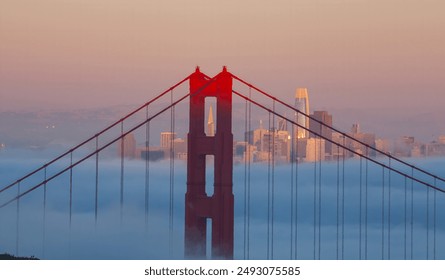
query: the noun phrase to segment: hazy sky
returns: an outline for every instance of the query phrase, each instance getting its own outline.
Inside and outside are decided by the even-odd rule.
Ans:
[[[312,109],[339,109],[374,110],[381,107],[395,108],[402,113],[417,107],[439,111],[445,101],[445,2],[441,0],[273,0],[225,0],[168,0],[0,0],[0,111],[34,108],[59,108],[97,107],[122,104],[139,104],[170,86],[193,71],[196,65],[211,76],[218,73],[223,65],[227,65],[229,70],[281,98],[291,101],[296,87],[308,87]]]

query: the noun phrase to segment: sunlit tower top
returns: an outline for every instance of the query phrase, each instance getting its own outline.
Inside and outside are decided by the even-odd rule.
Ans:
[[[213,118],[213,113],[212,106],[210,106],[209,111],[208,119],[207,124],[207,136],[215,136],[215,126]]]
[[[297,88],[296,90],[295,101],[295,108],[305,114],[308,115],[310,114],[309,107],[309,100],[308,95],[307,88]],[[296,120],[297,124],[305,128],[309,128],[309,118],[305,116],[302,114],[296,113]],[[298,139],[304,138],[308,138],[309,133],[308,132],[308,131],[302,128],[298,127],[296,135]]]

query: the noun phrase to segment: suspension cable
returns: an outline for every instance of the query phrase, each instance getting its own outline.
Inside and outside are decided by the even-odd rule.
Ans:
[[[298,163],[299,147],[299,143],[297,135],[297,131],[294,131],[294,137],[296,142],[295,145],[295,240],[294,245],[295,243],[295,259],[298,259],[298,195],[298,181],[299,177],[298,170],[299,161]],[[292,125],[293,129],[295,127],[293,123]]]
[[[407,260],[407,179],[405,176],[404,181],[404,260]]]
[[[247,213],[247,259],[250,259],[250,220],[251,206],[250,202],[251,188],[251,161],[254,159],[251,159],[251,153],[249,148],[248,157],[248,169],[247,186],[248,188]],[[248,129],[249,133],[248,135],[249,139],[248,143],[252,143],[252,139],[251,138],[252,136],[250,132],[251,130],[251,104],[252,103],[248,102]],[[249,99],[251,96],[251,90],[249,87]]]
[[[19,256],[19,250],[20,228],[20,199],[18,198],[16,202],[16,255]],[[21,191],[21,182],[18,182],[17,187],[17,195],[19,195]]]
[[[322,139],[318,137],[319,143],[319,158],[318,187],[318,258],[320,261],[321,257],[321,233],[322,229],[321,224],[322,214],[321,216],[322,206],[322,186],[321,182],[322,176],[322,159],[323,161],[322,157]],[[322,130],[320,125],[320,133],[322,133]],[[324,158],[324,154],[323,152],[323,156]]]
[[[426,197],[426,259],[429,260],[430,244],[430,221],[430,190],[429,188],[425,191],[427,192]]]
[[[268,195],[267,215],[268,213],[267,220],[267,259],[271,260],[270,251],[270,229],[271,215],[270,211],[271,207],[271,141],[270,137],[271,125],[271,112],[269,112],[268,117],[268,140],[267,144],[268,148]]]
[[[313,260],[317,259],[316,258],[316,241],[317,219],[317,148],[316,141],[314,138],[314,153],[313,151],[314,160],[313,169],[314,167],[313,180],[314,184],[313,187]]]
[[[381,218],[381,259],[384,260],[384,235],[385,223],[384,225],[385,217],[385,174],[385,170],[382,166],[382,199]]]
[[[433,241],[433,259],[436,260],[436,233],[437,211],[437,193],[438,192],[434,191],[433,196],[434,201],[433,202],[433,228],[434,232]],[[435,177],[434,180],[434,185],[436,185],[437,181]]]
[[[363,191],[362,178],[363,174],[362,165],[363,165],[362,160],[364,158],[360,157],[360,163],[359,182],[360,180],[359,187],[360,185],[359,192],[360,192],[359,199],[359,258],[361,261],[362,257],[362,209]]]
[[[291,173],[291,181],[290,185],[291,199],[290,220],[290,227],[291,231],[290,238],[290,259],[294,259],[293,258],[294,243],[293,245],[294,238],[294,231],[293,233],[294,225],[294,203],[295,205],[294,198],[294,156],[295,158],[294,143],[295,139],[294,134],[294,127],[292,124],[291,129],[291,149],[290,153]]]
[[[342,256],[343,261],[344,259],[344,253],[345,245],[344,247],[345,235],[345,188],[345,165],[346,155],[343,151],[342,162],[342,197],[341,201],[342,213],[342,239],[342,250],[341,248]],[[346,139],[347,138],[343,137],[343,146],[346,147],[346,142],[345,144]]]
[[[246,260],[247,232],[247,214],[248,216],[247,209],[247,175],[248,147],[249,143],[247,138],[250,131],[248,131],[248,102],[249,101],[245,100],[244,117],[244,139],[245,143],[244,156],[244,197],[243,209],[244,213],[243,218],[243,259]]]
[[[411,180],[411,232],[410,239],[411,255],[411,260],[413,260],[414,248],[414,208],[414,182],[415,181]],[[411,168],[411,175],[413,178],[414,174],[414,170],[415,169]]]
[[[43,258],[45,258],[46,232],[46,224],[47,206],[47,184],[45,183],[43,187],[43,193],[44,191],[43,198],[43,225],[42,244],[42,254]],[[45,166],[44,171],[44,181],[46,181],[47,177],[47,169]]]
[[[365,239],[364,237],[365,246],[364,251],[365,259],[368,259],[368,162],[366,159],[365,164]],[[366,154],[368,157],[368,149],[366,146]]]
[[[437,193],[438,192],[434,191],[433,196],[433,226],[434,230],[433,243],[433,260],[436,260],[436,221],[437,215],[436,217],[437,211]],[[434,185],[436,185],[436,178],[434,178]]]
[[[150,195],[150,142],[150,122],[148,121],[149,117],[148,105],[146,108],[146,120],[147,120],[145,128],[146,128],[145,139],[146,152],[145,155],[145,220],[144,218],[145,224],[145,229],[147,232],[148,228],[149,211]]]
[[[388,259],[391,260],[391,193],[391,170],[389,170],[388,173],[388,249],[387,247],[388,253]],[[391,158],[389,158],[389,164],[388,164],[391,168]]]
[[[276,127],[275,114],[273,113],[272,116],[272,166],[271,187],[271,258],[274,259],[274,213],[275,187],[275,155],[276,151],[275,144],[276,131],[277,131]],[[273,101],[273,111],[274,113],[275,111],[275,101]]]
[[[125,139],[123,122],[122,120],[121,124],[121,128],[120,147],[120,196],[120,219],[121,227],[123,224],[123,216],[124,196],[124,147],[125,149],[124,144]]]
[[[96,153],[95,160],[95,171],[96,175],[95,180],[95,227],[97,227],[98,213],[98,204],[99,186],[99,153]],[[98,135],[96,138],[96,151],[99,147],[98,140]]]
[[[69,243],[70,255],[71,253],[71,242],[72,242],[71,238],[72,234],[72,217],[73,197],[73,170],[72,166],[69,170]],[[70,155],[70,166],[74,165],[73,164],[73,153],[71,150]],[[45,179],[45,182],[49,181],[47,180],[49,179]]]
[[[171,92],[171,106],[170,110],[171,114],[171,126],[170,149],[170,179],[169,202],[169,253],[171,258],[173,255],[173,232],[174,200],[174,161],[175,156],[174,152],[175,152],[174,146],[175,124],[175,107],[173,104],[173,89]]]
[[[338,261],[339,259],[339,254],[340,250],[339,250],[340,230],[340,147],[341,146],[337,145],[337,201],[336,205],[337,209],[336,214],[337,232],[336,249],[336,255]],[[344,151],[342,148],[342,153],[343,155]]]

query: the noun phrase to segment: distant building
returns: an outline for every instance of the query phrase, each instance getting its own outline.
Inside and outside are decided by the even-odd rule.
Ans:
[[[361,132],[360,129],[360,125],[357,123],[356,123],[352,125],[352,127],[351,131],[353,134],[357,134]]]
[[[325,140],[320,138],[308,138],[306,139],[298,139],[296,144],[297,156],[297,160],[300,161],[312,162],[319,161],[324,161],[326,152],[325,151]]]
[[[340,145],[346,145],[346,137],[342,134],[337,132],[333,132],[332,135],[332,139],[334,143],[338,143],[339,145],[333,144],[331,148],[331,159],[334,160],[345,157],[346,155],[346,150],[342,147]]]
[[[134,159],[136,156],[136,142],[135,137],[133,133],[129,133],[131,134],[128,134],[122,139],[118,142],[118,156],[122,156],[128,158]]]
[[[437,140],[438,141],[432,141],[432,142],[425,145],[424,146],[424,155],[427,156],[445,156],[445,136],[439,136]]]
[[[387,154],[390,153],[391,149],[390,141],[385,139],[376,139],[375,142],[375,148],[380,151]],[[376,156],[380,156],[383,154],[377,153]]]
[[[264,135],[269,132],[268,131],[267,129],[263,129],[260,121],[260,128],[252,131],[246,132],[245,137],[247,141],[247,143],[256,147],[258,151],[264,150],[263,149],[263,145]]]
[[[165,152],[164,150],[159,148],[160,147],[154,148],[149,148],[147,147],[146,149],[142,149],[140,152],[141,159],[151,161],[157,161],[161,160],[165,158]]]
[[[213,113],[212,106],[210,106],[209,111],[207,126],[207,131],[206,135],[209,136],[215,136],[215,125],[213,117]]]
[[[350,132],[348,135],[352,137],[346,139],[346,146],[354,152],[346,151],[346,157],[352,157],[360,155],[373,156],[375,155],[375,151],[371,148],[375,148],[376,142],[375,134],[369,133],[361,133],[359,124],[353,124]],[[351,138],[355,139],[357,140],[352,140]]]
[[[277,130],[280,131],[287,131],[287,121],[283,118],[279,118],[278,123]]]
[[[415,138],[412,136],[404,136],[396,140],[394,147],[394,155],[398,157],[410,157],[411,155],[411,151],[413,148],[415,144]]]
[[[245,133],[246,143],[242,144],[244,142],[238,142],[237,147],[234,152],[234,155],[241,156],[241,153],[247,153],[247,157],[245,154],[243,160],[254,161],[263,161],[274,160],[280,162],[288,162],[290,159],[290,155],[291,145],[290,147],[291,138],[289,133],[286,129],[286,122],[281,118],[278,122],[279,130],[269,130],[262,128],[262,124],[260,121],[260,128]]]
[[[329,139],[325,141],[325,150],[326,154],[330,156],[332,152],[332,143],[328,140],[332,140],[332,130],[326,126],[332,127],[333,123],[332,115],[331,115],[326,111],[314,111],[309,122],[309,126],[311,131],[316,133],[310,133],[310,137],[315,138],[321,138],[317,135],[321,135],[323,139]]]
[[[173,142],[174,146],[174,150],[175,156],[176,158],[181,157],[181,158],[187,155],[187,141],[181,138],[175,138]],[[180,154],[181,156],[178,155]]]
[[[295,100],[295,109],[296,109],[305,114],[308,115],[310,114],[309,107],[309,101],[308,92],[306,88],[298,88],[296,89]],[[304,115],[300,113],[296,113],[295,120],[297,124],[302,127],[297,127],[296,134],[296,138],[299,139],[308,138],[309,134],[307,130],[305,130],[309,128],[309,118]]]
[[[161,133],[161,144],[163,140],[165,142],[159,147],[150,147],[146,146],[141,148],[138,148],[137,153],[140,157],[142,159],[151,161],[155,161],[164,159],[168,159],[172,157],[179,159],[187,159],[187,141],[183,139],[179,138],[175,138],[172,143],[171,141],[173,134],[167,132],[165,133]]]
[[[168,132],[161,132],[160,139],[161,148],[168,148],[168,150],[171,146],[176,137],[176,133]]]

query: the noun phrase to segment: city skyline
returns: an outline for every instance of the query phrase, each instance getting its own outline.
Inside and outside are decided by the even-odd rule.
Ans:
[[[365,209],[362,205],[363,200],[362,191],[363,187],[362,180],[363,171],[362,159],[369,161],[377,171],[383,170],[380,189],[374,188],[376,194],[383,194],[380,207],[382,211],[381,222],[381,240],[383,245],[381,251],[381,258],[392,258],[390,251],[392,246],[389,240],[387,244],[388,254],[385,253],[385,209],[387,209],[388,217],[392,219],[391,208],[386,208],[385,201],[392,206],[392,198],[389,190],[389,200],[385,198],[386,174],[389,173],[389,187],[394,183],[391,173],[403,175],[397,179],[405,179],[405,185],[398,185],[399,189],[407,194],[407,179],[410,179],[412,183],[419,182],[430,188],[443,191],[430,183],[417,179],[400,169],[408,167],[420,171],[434,179],[439,178],[441,182],[445,180],[419,168],[412,166],[410,162],[395,159],[404,166],[399,168],[391,166],[391,160],[395,158],[384,151],[383,156],[377,161],[373,160],[374,147],[377,143],[374,134],[363,132],[358,124],[353,124],[350,133],[346,134],[338,131],[331,131],[329,126],[327,131],[314,120],[321,120],[326,123],[334,123],[335,117],[325,111],[313,111],[310,119],[316,122],[309,122],[309,129],[311,133],[307,134],[303,137],[295,137],[294,131],[296,123],[292,120],[295,114],[291,114],[290,118],[285,116],[289,111],[293,113],[292,106],[257,89],[255,85],[246,82],[242,79],[234,76],[224,68],[222,72],[217,76],[209,81],[207,77],[197,68],[189,79],[191,91],[199,94],[192,93],[189,103],[189,126],[188,143],[181,139],[177,138],[177,124],[175,118],[177,111],[175,107],[179,101],[184,101],[185,97],[178,99],[173,93],[177,86],[172,87],[166,91],[170,103],[163,105],[147,103],[123,117],[113,124],[52,161],[50,165],[62,159],[58,164],[65,164],[69,166],[48,179],[47,174],[48,164],[44,164],[36,171],[30,172],[31,176],[43,171],[43,181],[36,187],[31,187],[30,191],[46,185],[49,180],[61,176],[69,180],[69,193],[69,202],[64,205],[69,205],[69,221],[71,221],[73,197],[71,195],[73,187],[79,185],[72,182],[74,167],[78,178],[79,164],[84,163],[83,167],[87,168],[92,174],[91,186],[89,190],[95,189],[94,210],[95,217],[97,222],[99,203],[99,190],[104,183],[101,179],[104,175],[101,170],[111,171],[108,167],[101,169],[102,163],[108,163],[118,168],[118,172],[113,172],[115,184],[120,191],[114,197],[119,197],[119,208],[122,222],[127,202],[124,205],[125,190],[131,186],[139,187],[140,191],[145,189],[144,200],[145,217],[148,218],[149,200],[149,188],[151,175],[153,171],[152,166],[148,161],[154,158],[150,155],[152,151],[159,155],[163,152],[163,158],[170,158],[167,170],[170,175],[168,180],[160,180],[156,184],[169,182],[169,246],[173,245],[173,202],[177,200],[174,192],[175,180],[174,173],[177,165],[187,169],[187,190],[183,209],[185,209],[185,241],[184,250],[187,250],[187,230],[194,227],[188,227],[187,218],[187,210],[200,209],[197,213],[202,225],[206,222],[202,218],[218,219],[224,221],[224,215],[215,216],[206,214],[212,214],[214,208],[205,208],[216,203],[220,206],[224,206],[227,211],[217,212],[230,215],[230,224],[223,229],[231,237],[234,233],[234,213],[235,209],[233,188],[234,184],[233,179],[232,151],[245,162],[251,159],[255,161],[267,161],[269,164],[259,164],[254,167],[268,168],[267,172],[256,173],[267,177],[267,183],[263,180],[263,187],[267,188],[267,199],[268,203],[267,212],[267,222],[262,224],[267,226],[267,259],[275,259],[275,255],[269,252],[274,249],[274,245],[270,246],[274,239],[273,235],[274,230],[270,231],[270,224],[274,229],[274,217],[276,213],[274,209],[275,195],[283,195],[287,198],[291,198],[290,205],[285,211],[289,214],[289,209],[292,214],[289,220],[290,224],[286,222],[290,229],[290,240],[295,240],[291,237],[297,234],[293,225],[297,220],[293,219],[298,201],[293,200],[297,197],[297,177],[309,183],[310,196],[313,200],[313,204],[308,204],[313,210],[313,228],[314,252],[318,249],[318,253],[313,253],[313,259],[321,258],[321,239],[322,211],[323,205],[331,205],[337,212],[337,230],[340,224],[339,209],[345,209],[339,202],[340,193],[343,197],[341,203],[345,205],[345,170],[351,177],[360,178],[360,193],[356,183],[348,183],[348,187],[353,188],[355,195],[354,201],[357,202],[357,196],[359,193],[360,213],[364,209],[368,210],[368,195],[366,195]],[[233,150],[234,142],[232,124],[232,79],[239,81],[257,93],[263,94],[271,104],[265,105],[256,102],[247,97],[244,108],[244,127],[247,134],[244,138],[244,143],[238,142]],[[321,174],[322,167],[321,160],[335,160],[328,165],[332,168],[329,174],[334,176],[327,180],[331,190],[337,190],[337,196],[332,191],[329,196],[334,203],[321,204],[322,193]],[[216,96],[217,106],[217,125],[214,137],[205,136],[205,125],[212,124],[212,115],[209,108],[209,118],[205,121],[206,104],[205,97]],[[209,171],[213,171],[214,179],[214,192],[207,193],[206,155],[214,155],[214,169]],[[261,120],[259,129],[251,130],[251,103],[255,105],[253,115],[257,115],[257,110],[261,109],[268,117],[268,121],[263,128]],[[277,164],[277,171],[281,168],[287,175],[288,183],[279,182],[280,189],[275,194],[275,164],[281,161],[290,162],[292,164],[281,165]],[[155,119],[159,122],[163,130],[160,134],[160,147],[150,147],[150,136],[153,136],[153,126]],[[21,196],[22,178],[4,188],[8,189],[16,186],[18,194],[11,199],[5,198],[4,206],[8,205],[16,200],[18,206]],[[345,158],[355,157],[360,158],[360,173],[346,167],[345,160],[341,163],[340,158]],[[249,201],[247,194],[250,194],[249,185],[250,165],[246,164],[244,168],[244,202]],[[174,158],[182,158],[176,154],[178,144],[188,147],[187,152],[187,165],[179,161],[176,165]],[[145,182],[145,186],[135,182],[124,179],[133,172],[145,170],[141,177]],[[340,142],[342,146],[327,152],[325,141]],[[409,156],[422,154],[422,148],[414,146],[408,152]],[[188,200],[192,196],[202,203],[195,207],[190,207]],[[301,168],[294,164],[295,161],[316,162],[320,160],[320,164],[301,165]],[[141,142],[141,138],[136,141],[136,133],[143,136],[144,147],[136,148],[136,142]],[[16,252],[19,252],[19,233],[20,226],[16,226]],[[232,258],[234,245],[232,238],[227,247],[230,251],[227,258]],[[404,144],[415,144],[415,137],[407,137],[403,139]],[[427,259],[430,255],[428,238],[430,227],[427,221]],[[229,204],[216,197],[223,193],[227,194]],[[189,174],[199,174],[201,180],[190,180]],[[137,150],[144,161],[131,161],[131,159],[138,156]],[[212,226],[212,236],[216,236],[221,232]],[[212,83],[215,87],[211,86],[208,91],[198,90]],[[113,158],[108,155],[113,147],[117,155]],[[341,226],[345,226],[344,210],[342,210]],[[58,125],[46,125],[45,129],[56,129]],[[303,105],[309,103],[309,97],[305,94]],[[359,218],[358,228],[362,229],[362,214]],[[283,185],[292,196],[286,195],[282,189]],[[346,164],[354,164],[358,166],[359,161],[350,161]],[[301,176],[302,167],[306,167],[305,176]],[[176,191],[176,195],[185,196],[183,191]],[[16,214],[16,225],[19,225],[19,214]],[[201,238],[202,244],[206,244],[208,238]],[[218,252],[212,249],[212,256],[218,256]],[[242,184],[237,184],[237,191],[242,190]],[[391,225],[389,225],[387,237],[390,238]],[[337,233],[337,244],[339,244],[340,229]],[[197,188],[190,191],[189,187],[196,184]],[[360,240],[363,236],[361,230],[357,236]],[[309,113],[308,106],[304,106],[305,113]],[[332,188],[335,184],[332,178],[336,178],[337,187]],[[221,170],[229,171],[222,177]],[[163,115],[164,119],[160,118],[162,112],[170,112]],[[250,217],[246,210],[243,217]],[[333,226],[335,219],[328,219]],[[44,192],[44,201],[46,197],[46,188],[43,188]],[[204,231],[200,236],[204,237],[208,234]],[[240,93],[234,91],[235,95],[244,96]],[[343,174],[340,181],[340,166]],[[405,195],[405,205],[407,205],[407,195]],[[358,248],[362,249],[362,242],[360,242]],[[335,166],[337,167],[337,173],[333,172]],[[413,245],[410,246],[411,253],[414,249]],[[364,174],[368,174],[368,165]],[[367,191],[368,185],[367,180],[365,184]],[[43,211],[47,208],[44,202]],[[411,191],[411,201],[413,201],[413,195]],[[206,250],[202,256],[208,255]],[[354,202],[353,208],[358,209]],[[340,243],[343,247],[344,238]],[[167,166],[167,160],[162,165]],[[314,175],[312,180],[306,180]],[[407,226],[406,214],[404,220]],[[167,126],[165,120],[170,121]],[[361,251],[358,258],[362,258]],[[286,121],[293,125],[288,126]],[[308,123],[305,119],[304,126]],[[209,129],[209,134],[214,129]],[[318,246],[317,243],[317,231],[318,233]],[[368,148],[372,148],[370,154]],[[342,235],[346,232],[342,229]],[[426,203],[428,207],[429,198]],[[280,248],[281,253],[285,252]],[[445,143],[440,143],[444,147]],[[332,215],[332,211],[327,211]],[[405,239],[405,249],[407,243]],[[407,207],[404,212],[407,213]],[[429,221],[429,215],[426,220]],[[344,252],[341,257],[344,258]],[[182,186],[186,185],[185,181]]]

